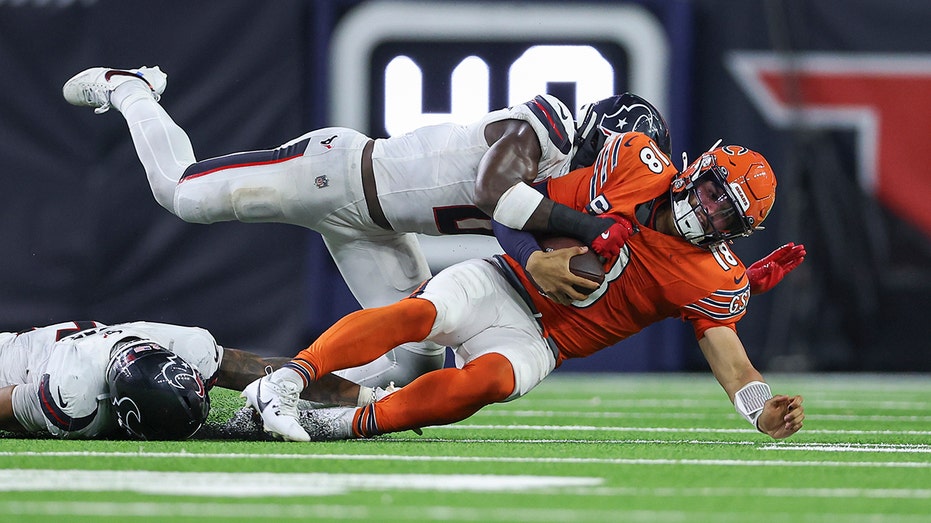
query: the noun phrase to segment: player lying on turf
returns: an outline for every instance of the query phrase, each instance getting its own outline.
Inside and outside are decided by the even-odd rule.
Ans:
[[[219,346],[209,332],[200,328],[145,322],[126,323],[108,326],[94,321],[62,323],[15,333],[0,333],[0,429],[14,432],[47,433],[64,438],[94,438],[120,434],[120,426],[131,436],[147,439],[182,439],[191,436],[205,422],[209,409],[208,391],[213,385],[238,390],[262,375],[267,366],[280,366],[286,358],[263,358],[248,352]],[[357,386],[338,378],[319,388],[320,394],[305,394],[303,398],[323,404],[362,405],[388,393],[383,390]]]
[[[751,294],[746,267],[729,249],[730,241],[758,230],[774,204],[776,179],[764,156],[741,146],[718,147],[702,155],[680,174],[652,140],[639,132],[610,137],[594,165],[546,182],[548,197],[579,210],[612,214],[616,220],[630,220],[639,230],[614,257],[606,261],[606,280],[592,294],[565,306],[542,296],[524,269],[541,254],[533,236],[511,229],[498,236],[509,255],[464,262],[441,271],[410,297],[392,305],[360,311],[346,316],[280,369],[244,388],[247,403],[262,414],[264,429],[290,440],[359,438],[464,420],[487,404],[513,400],[527,393],[567,358],[584,357],[616,343],[665,318],[678,317],[692,323],[698,343],[715,376],[742,417],[772,438],[786,438],[800,429],[804,418],[801,396],[773,395],[759,372],[753,367],[737,334],[736,323],[744,314]],[[394,394],[363,408],[323,409],[302,414],[303,427],[291,406],[297,393],[334,370],[362,365],[403,342],[427,340],[454,348],[458,366],[424,374]]]
[[[610,219],[589,215],[548,200],[527,185],[593,162],[608,132],[637,131],[647,133],[669,154],[669,133],[661,116],[647,101],[630,94],[612,97],[588,106],[577,130],[571,111],[554,96],[543,95],[525,103],[489,113],[471,125],[442,124],[421,128],[402,136],[375,140],[349,128],[325,128],[309,132],[273,150],[243,152],[198,162],[189,138],[157,102],[167,84],[167,76],[156,67],[131,70],[92,68],[75,75],[63,87],[64,98],[74,105],[95,107],[98,113],[114,107],[125,118],[155,198],[166,209],[188,222],[207,223],[234,220],[246,222],[281,222],[299,225],[319,232],[355,298],[365,308],[390,304],[407,296],[431,274],[414,233],[432,234],[491,233],[490,216],[512,228],[551,232],[579,238],[602,255],[614,256],[630,231]],[[341,375],[362,384],[404,383],[425,371],[443,367],[445,349],[432,343],[409,343],[360,369],[341,371]],[[547,282],[542,274],[536,279],[549,288],[568,286],[573,282]]]

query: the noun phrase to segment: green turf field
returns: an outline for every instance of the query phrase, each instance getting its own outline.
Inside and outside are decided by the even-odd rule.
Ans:
[[[314,443],[191,441],[178,443],[114,441],[79,442],[0,438],[0,521],[85,522],[141,520],[190,521],[326,521],[689,522],[931,522],[931,379],[927,376],[767,376],[775,391],[804,394],[807,418],[802,432],[780,443],[752,430],[736,413],[715,381],[709,375],[588,375],[556,373],[525,398],[489,408],[460,424],[362,441]],[[229,414],[241,404],[236,394],[214,390],[215,417]]]

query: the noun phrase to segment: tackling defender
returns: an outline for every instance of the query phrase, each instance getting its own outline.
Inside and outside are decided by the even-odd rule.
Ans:
[[[244,391],[248,403],[261,413],[265,430],[294,441],[356,438],[461,421],[488,404],[513,400],[527,393],[567,358],[584,357],[616,343],[665,318],[678,317],[692,323],[698,343],[715,376],[740,414],[758,430],[778,439],[790,436],[801,429],[804,415],[801,396],[773,395],[759,372],[753,367],[737,334],[736,323],[744,314],[751,294],[746,267],[729,249],[729,242],[759,229],[775,202],[776,177],[761,154],[739,146],[718,147],[702,155],[680,174],[651,138],[637,132],[610,137],[594,165],[545,182],[551,199],[587,212],[616,214],[636,223],[639,230],[607,264],[605,283],[585,298],[564,306],[542,296],[525,270],[542,255],[532,235],[510,229],[497,236],[509,255],[460,263],[440,272],[409,298],[389,306],[354,312],[341,320],[281,369],[250,384]],[[279,390],[313,388],[316,380],[334,370],[365,364],[401,342],[428,340],[455,348],[458,368],[428,372],[392,395],[363,408],[325,409],[302,413],[303,426],[290,412],[260,407],[266,402],[276,404]],[[294,387],[281,387],[275,383],[290,382]]]
[[[578,238],[605,256],[614,256],[631,231],[627,223],[583,213],[547,199],[528,185],[591,163],[609,133],[636,130],[648,134],[669,154],[669,133],[661,115],[647,101],[630,94],[614,96],[586,107],[577,131],[571,112],[556,98],[545,94],[523,104],[491,112],[470,125],[443,124],[425,127],[399,137],[375,140],[352,129],[334,127],[311,131],[272,150],[244,152],[198,161],[188,136],[157,103],[167,84],[167,77],[158,67],[128,70],[91,68],[66,81],[62,95],[73,105],[94,107],[98,114],[114,107],[126,120],[153,194],[160,205],[187,222],[202,223],[236,220],[247,222],[284,222],[306,227],[319,232],[350,289],[363,308],[386,305],[405,297],[431,275],[414,233],[432,235],[491,232],[490,217],[513,228],[549,232]],[[393,381],[403,385],[418,374],[444,366],[445,349],[432,343],[409,343],[363,368],[340,372],[356,383],[377,385]],[[563,282],[540,275],[539,281],[549,288],[571,287],[582,279],[563,271]]]

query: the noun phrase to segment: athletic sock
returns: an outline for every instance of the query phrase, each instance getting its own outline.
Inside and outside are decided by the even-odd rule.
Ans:
[[[478,357],[460,369],[447,368],[426,373],[399,390],[372,404],[356,409],[352,424],[353,433],[358,437],[370,437],[384,433],[415,429],[428,426],[451,424],[467,418],[486,405],[503,401],[513,393],[515,386],[513,367],[505,357],[495,352]]]
[[[152,91],[143,80],[133,80],[124,82],[116,87],[110,94],[110,102],[113,108],[121,112],[127,106],[133,102],[140,99],[146,99],[153,100]]]

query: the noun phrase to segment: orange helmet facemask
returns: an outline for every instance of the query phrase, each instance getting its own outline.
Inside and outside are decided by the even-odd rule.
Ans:
[[[750,234],[761,225],[773,206],[777,181],[770,166],[763,155],[741,146],[730,145],[716,148],[703,154],[674,179],[670,189],[670,198],[675,226],[685,239],[699,246],[708,246]]]

